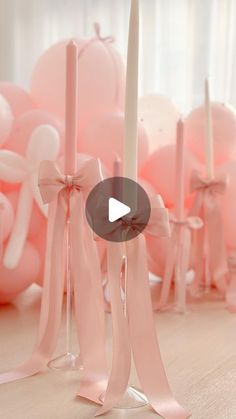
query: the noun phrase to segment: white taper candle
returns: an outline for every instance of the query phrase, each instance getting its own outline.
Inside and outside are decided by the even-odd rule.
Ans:
[[[138,104],[138,81],[139,47],[139,0],[131,0],[131,6],[129,28],[129,36],[128,45],[127,62],[126,85],[125,117],[124,153],[124,167],[123,172],[124,176],[137,182],[137,167],[138,131],[137,127],[138,123],[138,112],[137,108]]]

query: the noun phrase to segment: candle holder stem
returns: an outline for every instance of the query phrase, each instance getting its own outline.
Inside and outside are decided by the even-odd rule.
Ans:
[[[70,226],[70,221],[69,216],[67,221],[66,238],[66,284],[67,288],[66,301],[66,352],[58,357],[50,361],[48,365],[51,369],[66,371],[77,370],[82,369],[82,365],[80,363],[79,355],[73,353],[72,346],[73,324],[73,284],[71,268],[71,249]]]
[[[181,240],[179,240],[179,244],[177,254],[177,261],[175,269],[175,310],[179,313],[185,313],[186,311],[186,279],[187,278],[183,277],[183,273],[181,267],[182,267],[183,247]]]
[[[208,294],[210,292],[212,283],[211,276],[211,272],[209,264],[209,260],[208,237],[208,232],[206,228],[205,230],[205,234],[204,251],[205,256],[204,263],[204,290],[205,294]]]
[[[132,386],[128,386],[126,391],[122,399],[115,407],[117,409],[134,409],[141,408],[147,405],[148,401],[146,397],[142,391]],[[126,246],[126,240],[123,243],[123,264],[121,272],[121,288],[123,296],[124,315],[128,322],[127,304],[127,300],[128,278],[128,260]]]

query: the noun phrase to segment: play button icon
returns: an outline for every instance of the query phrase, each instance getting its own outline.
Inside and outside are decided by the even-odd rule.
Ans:
[[[114,198],[109,198],[108,212],[108,216],[109,222],[114,222],[131,212],[131,208]]]
[[[97,236],[109,241],[120,242],[130,240],[134,238],[144,230],[149,220],[151,211],[149,199],[144,189],[137,183],[128,178],[118,177],[113,177],[100,182],[91,190],[86,202],[86,216],[89,224]]]

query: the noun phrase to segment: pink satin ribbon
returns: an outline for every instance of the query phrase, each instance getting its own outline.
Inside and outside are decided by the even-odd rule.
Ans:
[[[231,312],[235,313],[236,311],[236,256],[231,256],[228,258],[229,274],[229,283],[226,290],[226,303],[229,310]]]
[[[123,261],[123,244],[109,242],[107,250],[108,274],[111,296],[111,302],[113,329],[113,354],[112,367],[103,405],[96,416],[106,413],[120,401],[126,390],[129,382],[131,366],[131,351],[132,351],[137,372],[142,388],[154,410],[164,418],[173,419],[183,419],[191,416],[178,403],[174,398],[170,389],[162,361],[155,329],[150,292],[145,238],[142,233],[135,238],[125,242],[127,265],[126,314],[124,310],[121,295],[120,277]],[[151,219],[145,231],[149,234],[168,236],[169,232],[168,212],[161,206],[158,197],[152,204]],[[120,228],[121,223],[127,226],[127,235],[131,227],[140,230],[139,220],[143,219],[136,213],[134,219],[128,222],[125,217],[110,228]]]
[[[74,292],[76,323],[80,347],[81,356],[84,368],[79,391],[79,395],[87,398],[98,403],[101,392],[106,388],[107,378],[105,351],[105,328],[103,298],[99,263],[96,246],[92,232],[85,221],[84,200],[90,189],[101,180],[99,161],[92,159],[83,164],[74,176],[66,176],[60,172],[56,164],[50,161],[45,161],[41,163],[39,178],[39,187],[44,203],[49,203],[49,218],[46,257],[45,277],[43,290],[38,340],[32,355],[28,361],[13,371],[0,375],[0,383],[4,383],[33,375],[42,370],[51,358],[55,350],[58,339],[61,321],[63,299],[65,266],[64,262],[65,234],[68,217],[70,221],[71,251],[71,264],[72,280],[74,284]]]
[[[100,41],[105,42],[113,43],[115,42],[115,38],[113,36],[109,36],[103,37],[101,34],[101,27],[99,23],[95,21],[94,26],[95,33],[97,37]]]
[[[160,299],[158,306],[158,309],[166,308],[169,298],[172,278],[175,277],[176,297],[175,302],[177,311],[182,312],[186,311],[186,277],[189,267],[191,248],[191,244],[192,232],[197,230],[203,227],[203,223],[199,216],[190,216],[183,220],[178,220],[172,215],[171,220],[173,227],[171,238],[171,242],[170,251],[167,258]]]
[[[191,191],[196,193],[195,199],[190,213],[201,217],[204,223],[204,228],[197,232],[194,239],[195,259],[196,274],[193,289],[194,293],[198,292],[202,286],[203,279],[205,287],[209,288],[212,284],[212,279],[217,287],[221,292],[225,292],[226,288],[226,281],[225,276],[228,271],[227,258],[224,237],[223,227],[221,213],[217,199],[217,195],[224,193],[227,184],[227,180],[223,174],[211,180],[204,179],[199,173],[194,172],[191,181]]]
[[[3,229],[4,221],[3,216],[4,210],[5,206],[4,208],[4,203],[0,203],[0,261],[2,260],[3,252]]]

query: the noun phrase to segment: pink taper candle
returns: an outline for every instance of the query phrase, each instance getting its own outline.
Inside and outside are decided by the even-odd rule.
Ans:
[[[176,218],[179,220],[183,220],[184,216],[184,124],[182,119],[179,119],[178,124],[177,122],[176,141],[176,200],[175,198],[176,205],[175,203]]]
[[[175,214],[178,221],[184,221],[184,124],[182,119],[179,119],[177,124],[176,139],[176,203]],[[182,232],[182,228],[178,229],[178,244],[177,259],[175,269],[175,298],[176,310],[179,312],[184,312],[186,308],[186,280],[182,268],[183,253]]]
[[[77,45],[75,41],[71,40],[68,44],[66,50],[66,98],[65,121],[65,175],[74,175],[76,170],[77,150],[77,112],[78,108],[77,104],[78,86],[78,56]],[[73,290],[71,266],[71,242],[70,219],[69,215],[67,222],[67,235],[66,258],[66,275],[67,295],[66,318],[66,354],[61,357],[65,358],[65,362],[68,363],[68,359],[71,360],[77,356],[72,353],[71,349],[72,335],[72,329],[73,307],[72,302],[73,294]],[[71,367],[73,361],[69,361],[69,370]]]
[[[66,106],[65,115],[66,113],[65,122],[65,173],[69,175],[73,175],[76,169],[77,136],[77,120],[78,116],[77,113],[78,105],[77,107],[78,85],[78,50],[77,45],[75,41],[71,40],[68,44],[66,50]]]

